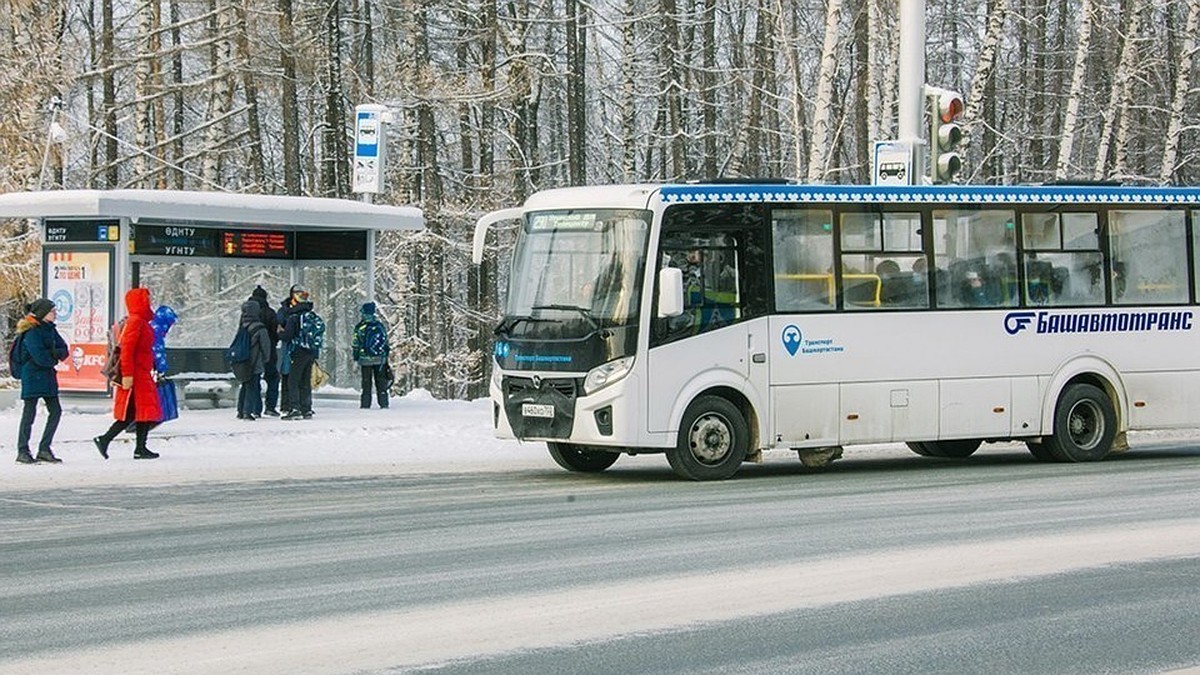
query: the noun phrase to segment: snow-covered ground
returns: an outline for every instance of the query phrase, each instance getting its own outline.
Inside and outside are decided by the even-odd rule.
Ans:
[[[400,473],[510,469],[516,467],[555,467],[543,445],[493,439],[488,401],[438,401],[422,390],[403,397],[393,399],[388,409],[360,409],[355,398],[319,398],[314,401],[315,417],[310,420],[285,421],[269,417],[254,421],[237,420],[235,409],[182,410],[180,418],[166,423],[151,432],[148,447],[162,454],[158,460],[133,460],[134,434],[124,432],[110,447],[110,460],[103,460],[90,440],[112,424],[111,403],[106,399],[63,398],[64,413],[53,446],[63,464],[19,465],[15,463],[17,429],[21,411],[20,402],[0,412],[0,447],[0,490],[114,484],[152,484],[218,480],[257,480],[391,474]],[[35,450],[46,414],[40,403],[31,444]]]
[[[392,400],[389,410],[360,409],[354,391],[343,391],[339,397],[317,397],[313,420],[285,421],[268,417],[252,422],[237,420],[235,409],[183,410],[180,418],[152,430],[148,446],[162,455],[158,460],[133,460],[133,433],[124,433],[110,446],[110,460],[103,460],[90,440],[111,425],[111,404],[106,398],[63,398],[64,412],[53,448],[63,464],[17,465],[14,460],[20,402],[0,411],[0,492],[11,490],[108,485],[146,485],[212,481],[260,480],[526,469],[561,471],[549,456],[543,443],[524,443],[492,437],[490,401],[441,401],[420,390]],[[1200,445],[1200,429],[1187,429],[1130,434],[1130,442],[1135,448],[1177,440]],[[910,456],[901,443],[847,447],[846,458]],[[662,454],[622,457],[615,467],[641,466],[670,471]],[[796,455],[784,449],[766,453],[766,461],[796,463]],[[987,445],[979,452],[1024,451],[1022,443]],[[33,437],[34,448],[41,432],[46,410],[40,404]]]

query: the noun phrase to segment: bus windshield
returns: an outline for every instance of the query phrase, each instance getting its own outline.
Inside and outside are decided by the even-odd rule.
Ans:
[[[524,320],[537,321],[557,320],[581,321],[595,330],[636,323],[651,212],[642,210],[572,210],[528,213],[515,249],[510,289],[504,322],[510,327]]]

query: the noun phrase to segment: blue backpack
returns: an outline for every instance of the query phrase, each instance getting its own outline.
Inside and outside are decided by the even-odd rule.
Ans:
[[[226,362],[231,365],[246,362],[250,360],[250,337],[249,332],[245,326],[240,326],[237,331],[230,345],[224,352]]]
[[[364,323],[359,328],[356,342],[359,346],[362,355],[373,357],[384,356],[388,353],[389,348],[386,331],[382,323],[376,320]]]
[[[311,310],[301,314],[298,334],[295,339],[295,344],[313,353],[317,357],[323,346],[325,329],[325,323],[321,317]]]

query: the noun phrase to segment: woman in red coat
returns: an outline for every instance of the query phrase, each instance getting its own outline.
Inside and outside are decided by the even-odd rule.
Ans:
[[[149,290],[144,288],[133,288],[126,293],[125,302],[128,315],[119,339],[122,380],[114,395],[114,424],[104,434],[93,439],[101,455],[108,459],[108,446],[115,437],[131,423],[136,423],[136,440],[134,459],[152,459],[160,456],[146,447],[148,432],[162,417],[156,384],[153,378],[154,357],[152,349],[154,337],[150,322],[153,318]]]

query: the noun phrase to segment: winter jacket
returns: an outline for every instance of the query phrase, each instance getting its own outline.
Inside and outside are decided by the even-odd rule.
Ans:
[[[289,344],[293,352],[298,350],[309,351],[292,343],[299,334],[300,330],[300,322],[301,316],[305,313],[313,310],[313,303],[310,301],[303,301],[287,307],[283,315],[286,319],[280,332],[280,340]],[[305,355],[311,357],[311,353]]]
[[[250,357],[248,362],[233,364],[235,375],[240,381],[244,382],[263,374],[272,349],[272,344],[268,330],[261,320],[261,306],[257,301],[249,300],[241,306],[241,314],[239,328],[246,328],[250,338]]]
[[[115,391],[113,415],[116,420],[161,421],[162,415],[156,384],[152,375],[154,367],[153,345],[154,337],[150,322],[154,316],[150,304],[149,290],[144,288],[133,288],[125,294],[125,303],[128,314],[120,339],[120,363],[122,376],[133,377],[132,389],[117,387]],[[131,392],[135,403],[135,409],[132,415],[127,414]]]
[[[32,316],[27,316],[19,320],[16,331],[22,341],[21,366],[19,376],[21,383],[21,399],[32,399],[58,396],[58,384],[55,366],[69,355],[68,346],[58,332],[53,322],[40,322]]]
[[[277,361],[277,351],[276,344],[278,340],[279,324],[277,314],[266,301],[257,297],[251,296],[249,300],[256,303],[259,308],[259,319],[266,329],[268,339],[270,346],[268,358],[271,362]]]
[[[290,363],[291,343],[289,339],[285,339],[283,335],[283,330],[286,325],[288,312],[290,308],[289,298],[285,298],[276,312],[277,322],[277,335],[279,342],[277,351],[276,361],[277,369],[281,375],[289,375],[290,371]]]

